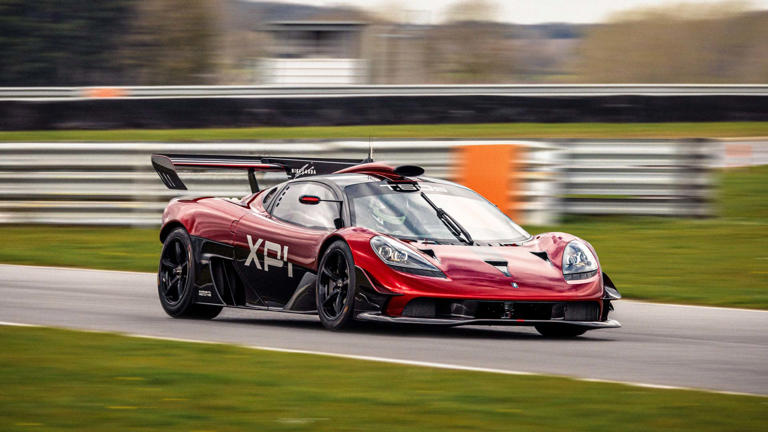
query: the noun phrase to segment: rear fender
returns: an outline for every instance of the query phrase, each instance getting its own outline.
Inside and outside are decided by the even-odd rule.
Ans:
[[[182,228],[188,231],[186,227],[180,222],[176,220],[172,220],[165,223],[162,227],[159,234],[160,243],[164,243],[169,234],[173,231],[178,228]]]

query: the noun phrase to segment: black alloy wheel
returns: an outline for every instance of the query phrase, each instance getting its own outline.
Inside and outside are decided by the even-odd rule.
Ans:
[[[354,262],[348,246],[344,241],[336,241],[327,249],[320,262],[316,288],[316,299],[318,314],[323,325],[327,328],[337,330],[349,325],[353,314],[355,290],[354,269]]]
[[[159,282],[160,294],[168,305],[176,305],[182,299],[187,288],[187,283],[189,272],[189,262],[185,246],[180,238],[176,237],[167,241],[161,256],[159,275]]]
[[[162,307],[168,315],[178,318],[187,318],[210,319],[215,317],[222,311],[222,306],[199,304],[195,303],[196,294],[194,290],[194,283],[197,272],[196,263],[193,257],[191,241],[188,233],[182,228],[178,228],[170,233],[165,239],[161,255],[158,273],[158,293]]]

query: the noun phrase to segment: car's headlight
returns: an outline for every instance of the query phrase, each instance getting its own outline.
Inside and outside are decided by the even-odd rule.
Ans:
[[[439,269],[418,254],[399,242],[393,239],[381,236],[376,236],[371,239],[370,243],[372,248],[376,254],[382,261],[395,270],[408,273],[425,276],[440,277],[444,278],[445,276]]]
[[[597,273],[597,260],[589,249],[581,241],[572,241],[564,248],[562,268],[565,280],[578,280],[590,278]]]

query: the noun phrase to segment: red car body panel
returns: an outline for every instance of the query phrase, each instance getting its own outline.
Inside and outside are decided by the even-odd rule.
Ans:
[[[305,181],[322,184],[337,199],[327,201],[340,203],[337,229],[314,229],[282,220],[270,214],[272,202],[264,206],[267,195],[282,196],[297,180],[246,196],[243,200],[207,197],[173,199],[163,213],[161,241],[175,228],[183,227],[190,236],[197,264],[201,269],[195,282],[197,304],[257,308],[304,313],[316,312],[314,287],[324,250],[334,241],[343,240],[351,252],[357,289],[354,308],[362,307],[356,318],[379,320],[420,319],[409,306],[422,302],[430,302],[433,309],[449,307],[448,319],[436,312],[424,322],[454,325],[476,322],[512,325],[533,325],[559,323],[586,328],[618,327],[619,323],[607,319],[611,301],[621,297],[597,261],[595,273],[579,273],[585,279],[565,280],[562,267],[564,249],[569,243],[577,240],[584,244],[597,260],[597,254],[589,243],[569,234],[556,232],[540,234],[517,242],[456,244],[399,239],[351,224],[352,215],[343,186],[368,182],[400,190],[404,182],[421,183],[424,190],[430,190],[424,182],[435,184],[440,181],[401,176],[423,174],[422,168],[410,166],[396,169],[381,163],[352,164],[345,162],[346,166],[333,174]],[[174,165],[208,167],[247,168],[254,189],[253,169],[278,169],[289,161],[292,172],[315,170],[303,160],[257,160],[241,157],[155,155],[152,162],[167,187],[179,189],[186,188],[173,170]],[[421,273],[395,269],[383,261],[372,248],[371,241],[376,236],[390,237],[436,269]],[[323,200],[311,195],[303,195],[298,201],[307,208],[293,210],[299,213],[315,211],[313,205]],[[514,315],[519,307],[529,314],[523,319]],[[453,312],[454,307],[461,311],[474,310],[475,316]],[[338,162],[325,160],[335,167]],[[308,196],[314,200],[301,201]]]
[[[557,257],[555,250],[577,237],[560,233],[542,234],[520,246],[495,247],[447,245],[423,245],[433,251],[437,259],[423,256],[442,270],[446,278],[429,277],[400,272],[392,269],[380,260],[370,247],[370,239],[377,234],[362,228],[353,228],[339,232],[350,245],[354,255],[356,264],[376,275],[376,281],[385,288],[401,295],[392,298],[388,304],[387,315],[399,316],[408,302],[417,297],[531,301],[594,301],[602,304],[603,284],[600,271],[592,278],[576,281],[564,281],[561,268],[562,251]],[[501,258],[507,261],[511,277],[505,276],[499,270],[483,261],[489,258]],[[548,262],[530,252],[547,251],[554,258]],[[512,282],[517,283],[517,288],[512,287]]]
[[[370,240],[379,234],[364,228],[350,227],[334,231],[307,229],[273,218],[262,205],[263,193],[246,196],[241,202],[213,197],[174,200],[163,213],[163,225],[182,224],[191,235],[205,238],[242,249],[248,249],[247,233],[288,246],[291,263],[315,271],[317,270],[321,245],[331,237],[344,239],[350,246],[356,266],[363,268],[374,281],[374,287],[380,289],[382,293],[394,294],[387,305],[386,314],[399,317],[410,300],[422,297],[488,300],[545,301],[595,301],[603,307],[603,283],[601,267],[592,278],[575,281],[565,281],[562,272],[562,252],[566,244],[579,238],[570,234],[553,232],[540,234],[519,245],[502,247],[422,244],[420,248],[432,250],[436,258],[419,252],[419,243],[413,242],[409,244],[415,251],[444,272],[446,278],[423,276],[396,271],[380,260],[371,247]],[[510,276],[506,276],[483,260],[493,258],[507,260]],[[546,261],[531,252],[547,252],[550,259]],[[589,242],[582,240],[593,252],[597,256]]]

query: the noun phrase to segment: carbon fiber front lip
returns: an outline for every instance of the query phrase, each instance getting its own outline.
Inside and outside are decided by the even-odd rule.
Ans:
[[[356,316],[359,320],[370,321],[409,324],[422,324],[446,326],[477,325],[494,325],[517,326],[533,326],[539,324],[547,324],[566,325],[583,327],[591,329],[614,328],[620,328],[621,324],[617,320],[595,321],[575,321],[553,320],[534,320],[512,319],[454,319],[432,318],[404,317],[392,317],[373,312],[364,312]]]

